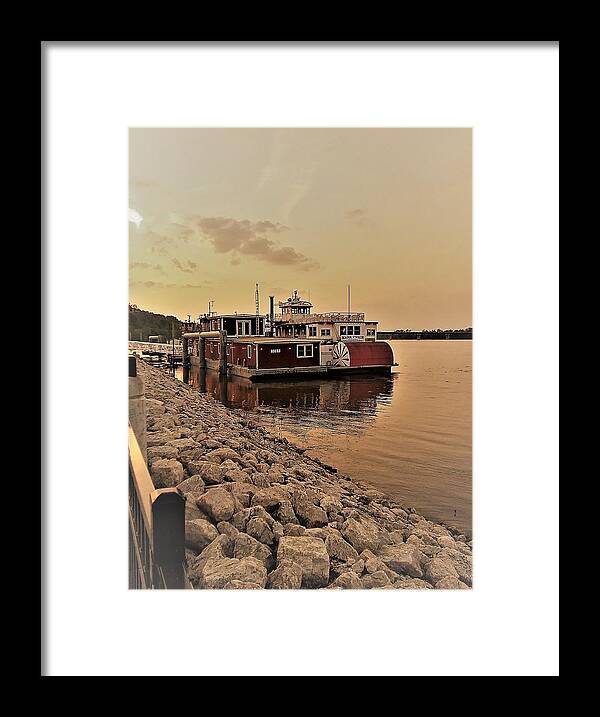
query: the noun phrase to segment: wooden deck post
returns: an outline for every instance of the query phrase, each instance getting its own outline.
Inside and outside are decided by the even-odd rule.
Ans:
[[[182,337],[182,359],[184,366],[188,361],[189,359],[188,340],[186,337]]]
[[[219,373],[222,375],[227,375],[227,334],[224,330],[220,332],[220,360]]]
[[[198,347],[199,369],[206,369],[205,350],[205,338],[199,335],[198,342]]]

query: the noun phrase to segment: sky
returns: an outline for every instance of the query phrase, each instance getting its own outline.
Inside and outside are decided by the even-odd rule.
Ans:
[[[267,313],[270,294],[283,301],[295,290],[312,301],[316,311],[347,311],[347,284],[351,285],[351,311],[364,311],[368,320],[378,320],[380,329],[460,328],[472,325],[471,130],[450,128],[262,129],[131,128],[129,138],[129,301],[147,310],[192,319],[207,310],[210,299],[216,312],[255,312],[255,284],[259,283],[261,312]]]

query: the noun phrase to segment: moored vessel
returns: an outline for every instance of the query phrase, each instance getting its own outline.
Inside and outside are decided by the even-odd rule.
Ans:
[[[218,370],[225,373],[255,380],[283,376],[331,376],[359,372],[390,373],[395,360],[388,342],[377,340],[377,321],[367,321],[363,312],[313,312],[313,303],[301,298],[295,290],[286,301],[279,302],[280,312],[274,313],[274,297],[270,296],[270,310],[268,314],[216,314],[212,312],[199,316],[197,322],[184,322],[183,345],[184,359],[189,365]]]

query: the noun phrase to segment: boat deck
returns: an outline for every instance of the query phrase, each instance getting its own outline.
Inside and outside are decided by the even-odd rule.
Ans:
[[[362,366],[350,367],[320,366],[297,367],[289,368],[256,369],[233,365],[228,365],[228,374],[248,379],[252,381],[269,380],[280,378],[312,378],[316,376],[320,376],[326,378],[337,378],[338,376],[359,373],[391,373],[391,366],[387,365]]]

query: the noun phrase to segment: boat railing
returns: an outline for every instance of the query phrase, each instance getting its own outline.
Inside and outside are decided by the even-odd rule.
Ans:
[[[365,314],[362,312],[328,312],[324,313],[300,314],[284,313],[274,314],[274,321],[284,323],[310,323],[329,322],[333,323],[348,322],[363,322],[365,319]]]

